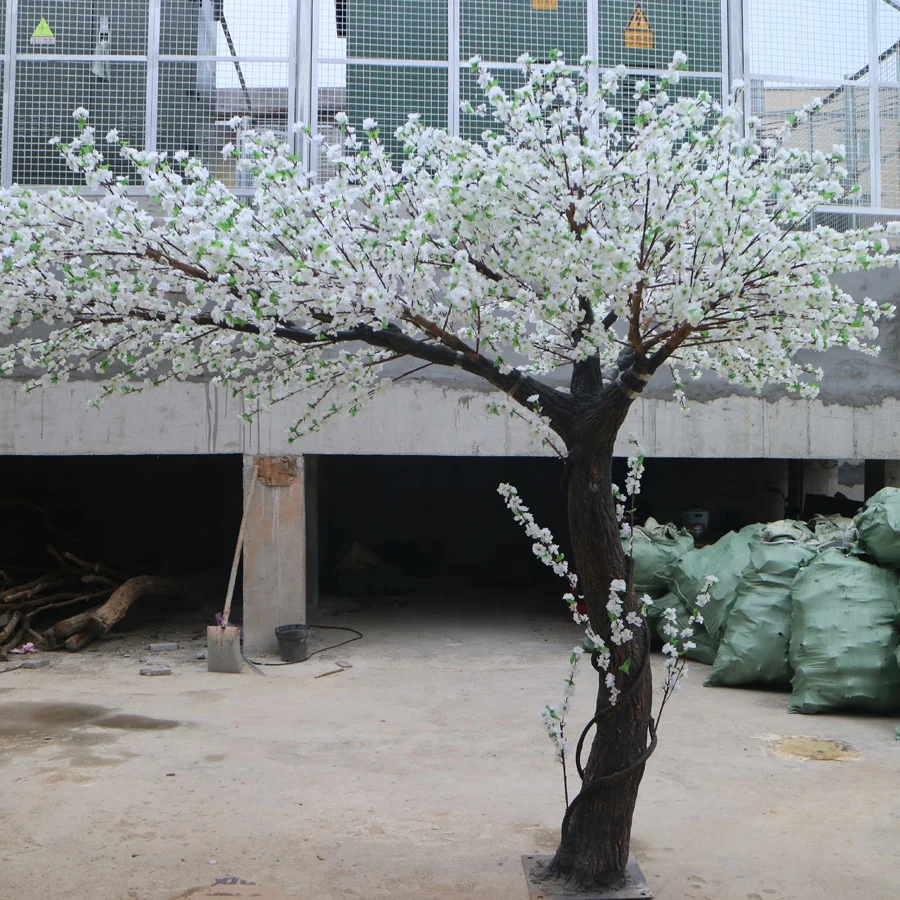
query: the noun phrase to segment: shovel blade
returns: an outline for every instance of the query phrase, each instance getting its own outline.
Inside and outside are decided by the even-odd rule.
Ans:
[[[242,661],[240,639],[240,626],[220,626],[216,625],[207,627],[207,660],[209,672],[234,673],[242,673]]]

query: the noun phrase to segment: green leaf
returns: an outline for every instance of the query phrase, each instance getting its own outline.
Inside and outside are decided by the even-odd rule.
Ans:
[[[619,667],[618,670],[626,675],[631,673],[632,660],[629,658],[624,661]]]

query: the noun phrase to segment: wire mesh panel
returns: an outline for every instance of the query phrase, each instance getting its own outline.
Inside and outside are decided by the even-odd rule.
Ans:
[[[18,0],[18,22],[16,48],[17,54],[57,56],[87,55],[97,59],[95,65],[100,72],[104,57],[142,55],[147,52],[149,0],[28,0]]]
[[[483,98],[466,64],[476,54],[492,67],[502,86],[512,91],[523,79],[515,61],[525,51],[541,62],[558,49],[571,63],[594,53],[602,66],[624,64],[630,72],[617,101],[627,112],[633,80],[664,69],[677,49],[687,53],[689,72],[677,92],[703,88],[720,97],[724,90],[724,28],[722,0],[266,0],[21,0],[0,4],[0,88],[6,97],[0,147],[4,178],[31,184],[81,183],[79,177],[67,171],[46,141],[73,133],[72,109],[85,106],[100,134],[114,126],[134,145],[190,150],[237,187],[243,187],[232,159],[224,163],[219,149],[249,129],[273,129],[287,140],[300,108],[306,109],[327,143],[335,141],[334,114],[343,110],[358,128],[366,117],[376,118],[392,153],[400,151],[390,134],[413,111],[426,121],[477,138],[490,122],[456,111],[459,100],[479,103]],[[900,0],[744,0],[745,41],[746,57],[750,110],[761,118],[763,134],[773,134],[786,115],[819,96],[824,107],[789,140],[812,149],[844,144],[857,194],[845,202],[870,210],[900,207]],[[228,123],[235,115],[242,120],[237,132]]]
[[[348,59],[368,59],[422,61],[446,61],[448,53],[448,0],[346,0],[346,51]],[[334,0],[326,1],[325,8],[337,8]]]
[[[146,64],[141,60],[147,52],[149,0],[132,0],[126,3],[107,0],[54,0],[53,4],[36,0],[19,0],[15,36],[16,67],[11,148],[12,156],[11,179],[24,184],[80,184],[81,178],[68,170],[48,143],[52,137],[71,138],[74,128],[71,112],[81,106],[90,112],[90,122],[102,136],[114,126],[135,145],[143,145],[146,133]],[[127,168],[113,151],[110,161],[115,171],[126,173]]]
[[[81,106],[90,111],[90,122],[95,127],[101,148],[107,148],[103,137],[114,127],[134,146],[142,147],[145,141],[146,64],[130,62],[109,62],[105,78],[96,78],[91,69],[92,63],[65,60],[43,61],[18,60],[16,69],[15,110],[12,145],[12,181],[26,185],[83,184],[82,176],[67,170],[56,149],[47,142],[52,138],[71,139],[76,129],[71,112]],[[117,154],[117,147],[109,147],[108,161],[116,174],[129,174],[130,168]]]
[[[215,176],[234,188],[253,187],[237,172],[237,159],[222,156],[222,148],[227,144],[250,151],[243,134],[250,130],[275,132],[283,141],[288,142],[288,63],[246,62],[242,64],[246,88],[239,83],[232,84],[233,62],[221,61],[208,63],[160,61],[157,148],[171,152],[186,150],[205,164]],[[230,123],[236,118],[240,119],[237,129]]]
[[[367,118],[375,119],[382,139],[393,158],[401,157],[402,148],[394,136],[395,130],[407,121],[409,114],[418,114],[424,123],[436,127],[446,128],[448,120],[448,69],[444,66],[384,65],[351,62],[343,65],[331,63],[320,65],[318,97],[318,131],[326,146],[338,143],[342,139],[334,120],[335,113],[345,112],[351,124],[359,130]],[[322,153],[318,169],[319,177],[327,177],[331,172]]]
[[[241,58],[287,58],[291,51],[291,34],[295,17],[296,0],[266,0],[262,2],[248,2],[239,0],[161,0],[160,19],[160,53],[163,57],[173,55],[204,56],[231,56]]]
[[[879,59],[878,73],[879,77],[879,116],[882,207],[892,209],[900,209],[900,2],[881,2],[878,9],[877,32]]]
[[[511,63],[526,52],[539,61],[549,61],[551,50],[561,51],[567,61],[577,64],[588,51],[587,28],[587,0],[460,0],[460,60],[465,61],[476,55],[488,63]]]
[[[318,10],[317,87],[317,126],[327,146],[340,139],[334,124],[335,112],[345,112],[352,126],[359,129],[368,117],[378,121],[381,136],[391,154],[397,156],[402,151],[392,133],[413,113],[418,113],[427,124],[447,128],[449,101],[448,59],[450,54],[448,0],[319,0]],[[320,154],[319,175],[323,177],[329,174],[324,154]]]
[[[859,191],[842,199],[842,205],[876,208],[900,207],[900,129],[896,118],[895,87],[880,88],[885,81],[900,87],[898,56],[900,45],[900,3],[892,0],[842,0],[830,3],[819,0],[747,0],[745,17],[748,53],[746,64],[752,78],[750,112],[759,118],[762,136],[775,136],[788,116],[819,98],[823,106],[789,134],[788,144],[810,150],[830,150],[837,144],[845,148],[849,173],[847,188],[858,185]]]
[[[11,101],[7,109],[5,92],[7,72],[6,35],[6,9],[0,5],[0,173],[4,172],[4,157],[6,128],[1,125],[7,118],[11,120],[13,112]]]
[[[808,84],[834,84],[846,80],[868,80],[868,0],[843,0],[827,2],[820,0],[747,0],[745,18],[747,28],[749,65],[751,72],[763,76],[776,76]]]
[[[689,70],[700,72],[720,72],[722,68],[721,0],[600,0],[598,12],[599,26],[599,60],[602,66],[624,65],[629,68],[665,70],[677,50],[687,54]]]
[[[201,159],[216,176],[237,189],[252,190],[252,184],[238,168],[234,157],[223,157],[221,149],[230,142],[240,149],[247,146],[246,133],[250,130],[274,132],[287,142],[293,119],[295,69],[292,58],[292,33],[295,29],[297,0],[269,0],[264,4],[250,4],[236,0],[162,0],[160,14],[159,62],[157,108],[157,149],[169,151],[186,150]],[[236,118],[241,119],[237,129],[230,122]]]

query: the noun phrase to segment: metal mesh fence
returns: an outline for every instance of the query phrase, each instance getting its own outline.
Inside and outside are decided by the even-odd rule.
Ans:
[[[843,199],[842,205],[878,210],[900,210],[900,122],[897,93],[900,88],[900,2],[896,0],[792,0],[745,0],[746,53],[745,66],[751,78],[750,111],[760,119],[760,131],[767,136],[777,132],[788,115],[819,99],[822,107],[790,135],[789,143],[810,150],[830,150],[837,144],[845,147],[849,171],[848,186],[859,185],[860,191]],[[836,222],[849,219],[835,212]]]
[[[233,186],[246,189],[232,159],[224,161],[219,151],[227,141],[239,145],[246,128],[272,129],[290,142],[295,121],[310,121],[328,145],[338,140],[333,115],[343,110],[358,127],[367,116],[377,119],[392,152],[399,152],[391,133],[413,111],[429,123],[476,139],[490,122],[460,111],[460,101],[480,102],[483,98],[467,65],[471,56],[480,56],[510,91],[523,81],[516,59],[526,51],[540,63],[558,49],[572,63],[590,54],[604,66],[626,64],[630,76],[618,102],[628,113],[630,81],[663,71],[677,49],[687,53],[689,71],[678,92],[706,89],[721,98],[726,92],[727,74],[747,73],[749,111],[760,117],[762,133],[773,134],[787,114],[821,96],[824,108],[789,139],[811,149],[846,145],[852,180],[862,188],[849,202],[871,212],[900,209],[900,0],[401,0],[0,0],[0,95],[3,99],[3,125],[0,131],[0,175],[5,186],[15,181],[38,185],[77,183],[79,179],[65,170],[47,140],[73,133],[72,108],[86,106],[99,132],[114,126],[133,144],[168,151],[189,149]],[[744,35],[728,31],[728,14],[743,9]],[[308,163],[327,176],[325,156],[311,150]]]

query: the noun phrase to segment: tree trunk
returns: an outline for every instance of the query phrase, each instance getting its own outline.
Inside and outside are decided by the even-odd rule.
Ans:
[[[612,579],[628,580],[612,492],[611,466],[615,437],[631,402],[623,395],[599,426],[591,427],[590,440],[573,446],[568,465],[568,520],[580,592],[585,596],[593,628],[611,648],[611,664],[621,696],[611,710],[605,674],[601,672],[596,709],[596,729],[584,773],[581,791],[568,808],[563,824],[561,841],[547,874],[587,889],[612,886],[622,878],[628,860],[632,818],[648,748],[652,687],[650,670],[644,659],[650,647],[647,635],[632,627],[635,637],[619,648],[612,644],[606,606]],[[631,589],[623,600],[625,613],[640,608]],[[630,673],[619,672],[619,665],[632,656]]]

